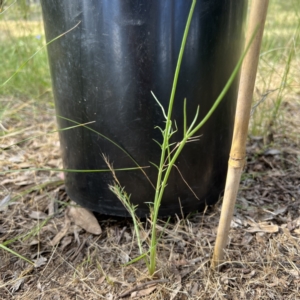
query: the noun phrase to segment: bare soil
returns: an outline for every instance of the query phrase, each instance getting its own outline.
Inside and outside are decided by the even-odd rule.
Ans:
[[[65,191],[61,174],[53,171],[23,171],[29,168],[62,168],[57,133],[45,134],[55,129],[54,110],[48,105],[33,106],[30,102],[13,99],[7,99],[13,103],[4,117],[1,129],[6,134],[1,136],[0,163],[1,171],[24,169],[20,172],[0,173],[0,243],[36,263],[31,265],[13,254],[0,249],[0,299],[9,299],[171,299],[300,299],[300,182],[299,117],[300,105],[295,101],[283,102],[284,120],[275,128],[272,123],[266,136],[249,137],[248,148],[248,160],[242,180],[230,233],[229,245],[226,251],[226,262],[219,271],[212,270],[210,265],[220,213],[221,203],[188,217],[176,216],[166,226],[159,242],[157,262],[158,270],[154,277],[150,278],[143,260],[127,266],[122,266],[139,254],[131,220],[96,215],[103,232],[99,235],[91,234],[73,223],[65,214],[70,201]],[[148,244],[149,221],[145,220],[143,237],[145,250]],[[157,228],[160,233],[163,229],[166,221],[161,220]],[[56,234],[61,234],[60,242],[53,243]],[[22,140],[18,145],[12,145]]]

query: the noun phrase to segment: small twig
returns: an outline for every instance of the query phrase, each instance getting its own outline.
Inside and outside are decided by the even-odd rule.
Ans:
[[[274,89],[269,91],[262,95],[261,99],[255,103],[251,109],[250,115],[252,116],[254,113],[257,107],[266,100],[269,94],[274,92],[280,89],[278,88],[276,89]]]
[[[177,165],[174,164],[173,166],[176,168],[179,174],[183,181],[189,189],[193,194],[197,200],[201,200],[199,198],[187,182],[184,178],[182,174],[177,166]]]
[[[155,284],[160,283],[166,283],[170,281],[166,279],[157,279],[159,280],[154,280],[146,282],[136,286],[131,289],[127,291],[122,293],[119,297],[120,298],[118,299],[123,298],[131,294],[132,292],[141,290],[145,288],[146,286]]]
[[[269,160],[262,156],[261,158],[267,165],[273,169],[274,169],[274,166],[273,165]]]
[[[70,259],[71,261],[75,260],[75,259],[80,252],[83,248],[86,243],[87,239],[86,237],[82,242],[80,246],[77,248],[76,252],[72,255]]]
[[[124,227],[123,227],[120,233],[116,243],[119,244],[124,233],[127,228],[126,226]]]
[[[188,261],[189,265],[193,265],[199,262],[203,261],[203,256],[202,256],[195,258]]]

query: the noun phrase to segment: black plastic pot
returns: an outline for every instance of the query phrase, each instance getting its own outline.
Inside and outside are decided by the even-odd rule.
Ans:
[[[152,182],[156,183],[157,170],[149,162],[159,163],[160,149],[153,139],[161,141],[163,136],[155,126],[165,126],[162,111],[151,95],[152,90],[167,111],[175,68],[191,1],[181,0],[41,0],[47,42],[77,25],[74,29],[48,46],[49,59],[57,114],[80,123],[95,121],[90,127],[106,136],[123,148],[142,166],[152,166],[145,170]],[[225,85],[240,56],[243,43],[244,23],[247,5],[247,0],[198,0],[192,21],[180,73],[173,115],[179,129],[173,141],[181,141],[183,122],[183,99],[187,98],[188,124],[193,120],[198,105],[200,105],[200,119],[206,114]],[[212,117],[199,133],[200,140],[187,144],[176,165],[180,172],[175,167],[172,171],[160,210],[161,215],[180,213],[180,205],[185,213],[201,209],[207,204],[215,204],[224,187],[229,151],[231,142],[238,83],[237,77],[225,98]],[[106,154],[115,168],[135,167],[133,161],[113,144],[85,127],[60,132],[60,138],[64,167],[71,169],[108,169],[101,155]],[[69,197],[86,208],[105,214],[123,216],[128,215],[124,207],[108,188],[114,179],[109,173],[66,173],[65,184]],[[144,216],[149,213],[148,202],[153,202],[154,190],[140,170],[117,172],[117,177],[134,204],[138,205],[137,215]],[[75,124],[58,117],[59,128],[64,128]],[[197,200],[190,188],[198,196]]]

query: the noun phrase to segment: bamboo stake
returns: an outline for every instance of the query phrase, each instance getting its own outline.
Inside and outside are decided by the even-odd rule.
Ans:
[[[256,35],[245,57],[242,67],[240,81],[235,119],[233,138],[228,165],[227,177],[226,181],[225,190],[222,208],[212,263],[212,267],[217,267],[223,262],[224,250],[226,246],[231,222],[239,186],[241,176],[245,162],[246,154],[246,144],[251,107],[259,56],[260,49],[269,0],[252,0],[251,9],[248,24],[246,39],[246,46],[257,29]]]

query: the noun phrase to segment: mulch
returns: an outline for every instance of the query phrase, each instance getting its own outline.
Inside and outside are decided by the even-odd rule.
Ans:
[[[103,231],[100,235],[91,234],[71,221],[58,243],[52,243],[54,237],[66,228],[66,212],[70,203],[60,173],[52,171],[28,171],[29,168],[61,168],[58,135],[50,132],[55,130],[54,108],[47,104],[33,105],[29,102],[15,99],[3,116],[0,130],[2,130],[0,160],[1,172],[23,169],[23,172],[0,173],[0,243],[36,263],[31,265],[8,251],[0,250],[0,289],[1,299],[175,299],[299,299],[300,279],[300,156],[298,131],[299,119],[299,105],[287,101],[283,106],[285,118],[277,128],[272,123],[267,136],[249,136],[247,151],[248,156],[247,165],[243,174],[226,252],[226,261],[219,271],[210,269],[210,261],[213,250],[220,213],[221,203],[187,217],[174,216],[168,224],[163,220],[158,221],[157,230],[164,233],[159,241],[157,259],[157,271],[154,277],[149,277],[144,260],[125,266],[132,259],[139,255],[131,219],[96,216]],[[145,220],[142,234],[143,246],[147,251],[150,228],[150,220]]]

